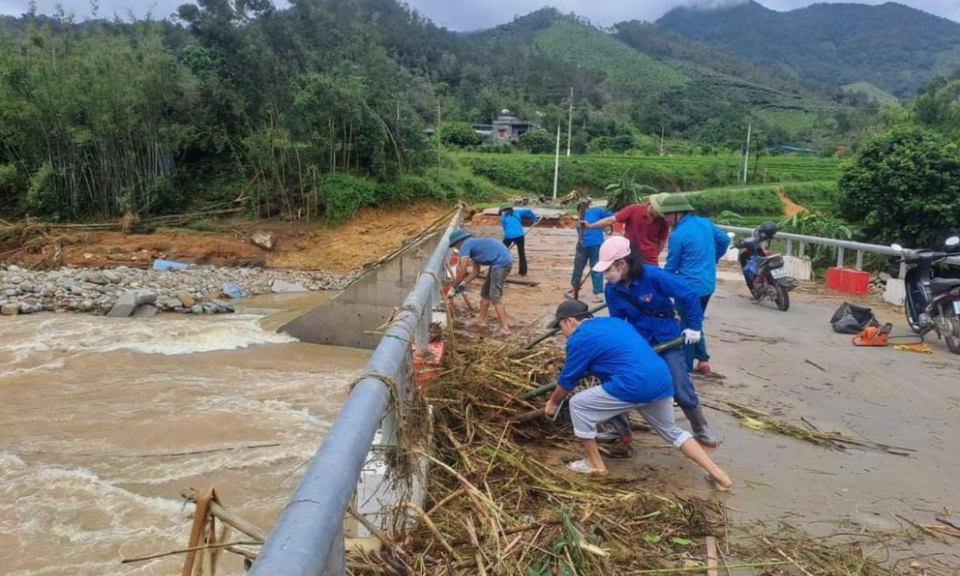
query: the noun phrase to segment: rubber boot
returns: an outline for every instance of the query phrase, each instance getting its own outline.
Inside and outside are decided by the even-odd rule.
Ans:
[[[615,441],[627,442],[632,441],[632,431],[629,420],[629,413],[624,413],[610,419],[605,422],[610,428],[610,432],[599,433],[595,439],[599,442],[617,442]]]
[[[710,429],[703,412],[702,405],[692,409],[682,409],[685,415],[692,427],[695,438],[702,446],[709,448],[715,448],[719,444],[718,440]]]

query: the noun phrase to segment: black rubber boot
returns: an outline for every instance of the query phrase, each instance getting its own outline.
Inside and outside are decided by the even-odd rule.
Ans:
[[[703,412],[702,406],[698,406],[693,409],[682,409],[685,415],[692,427],[695,439],[703,446],[709,448],[717,448],[719,441],[710,429]]]

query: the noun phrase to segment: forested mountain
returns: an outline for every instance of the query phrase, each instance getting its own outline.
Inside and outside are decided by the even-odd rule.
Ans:
[[[661,133],[695,151],[739,150],[747,124],[753,123],[756,146],[768,143],[812,144],[824,149],[849,141],[872,114],[865,97],[835,89],[817,88],[780,73],[771,72],[646,24],[630,22],[605,30],[547,8],[487,31],[460,35],[441,28],[395,0],[292,0],[280,11],[268,0],[201,0],[181,6],[175,21],[86,21],[34,15],[0,20],[0,212],[66,218],[173,212],[204,202],[229,202],[239,198],[255,214],[335,212],[349,216],[351,206],[375,202],[381,192],[398,202],[422,194],[441,194],[436,179],[409,180],[438,159],[423,131],[442,119],[441,137],[449,144],[470,143],[469,123],[489,123],[505,108],[552,131],[566,119],[573,90],[573,151],[657,152]],[[382,189],[348,180],[351,176],[401,184]],[[466,139],[447,138],[453,127],[466,128]],[[456,183],[444,182],[445,191],[457,190]]]
[[[837,87],[864,82],[899,97],[909,96],[926,86],[936,76],[948,76],[960,68],[960,24],[896,3],[878,5],[821,3],[787,12],[775,12],[756,2],[750,2],[713,9],[677,8],[662,17],[656,24],[667,30],[710,45],[766,67],[812,81]]]

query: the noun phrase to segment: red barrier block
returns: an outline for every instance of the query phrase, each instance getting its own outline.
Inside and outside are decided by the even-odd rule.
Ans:
[[[831,290],[842,291],[842,285],[843,269],[832,267],[827,270],[826,279],[826,287]]]
[[[868,294],[869,290],[870,274],[866,272],[845,269],[842,274],[841,291],[845,293],[856,295],[864,295]]]
[[[869,291],[870,273],[840,268],[828,268],[826,278],[826,288],[852,295],[866,295]]]

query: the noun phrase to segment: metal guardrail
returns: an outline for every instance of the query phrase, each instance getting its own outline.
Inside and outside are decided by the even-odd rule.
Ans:
[[[864,253],[871,253],[897,257],[911,254],[914,250],[906,249],[902,252],[895,250],[891,246],[876,245],[846,240],[842,240],[789,233],[777,232],[775,240],[786,240],[786,255],[793,256],[793,242],[799,243],[797,257],[804,257],[808,245],[822,245],[837,248],[837,267],[843,267],[845,260],[845,250],[856,251],[856,270],[862,270]],[[753,229],[749,228],[730,226],[718,226],[721,230],[748,235],[753,234]],[[960,256],[953,256],[946,260],[949,264],[960,265]],[[906,264],[901,264],[899,277],[904,278],[906,271]]]
[[[413,380],[411,342],[421,351],[426,348],[433,307],[440,296],[440,284],[449,255],[448,240],[460,217],[458,212],[404,303],[388,327],[357,384],[353,389],[324,441],[315,455],[286,507],[281,514],[250,571],[249,576],[341,576],[345,574],[345,558],[343,521],[377,431],[383,420],[383,442],[389,446],[396,442],[396,415],[394,409],[406,398]],[[391,404],[391,395],[395,393],[401,397]]]

